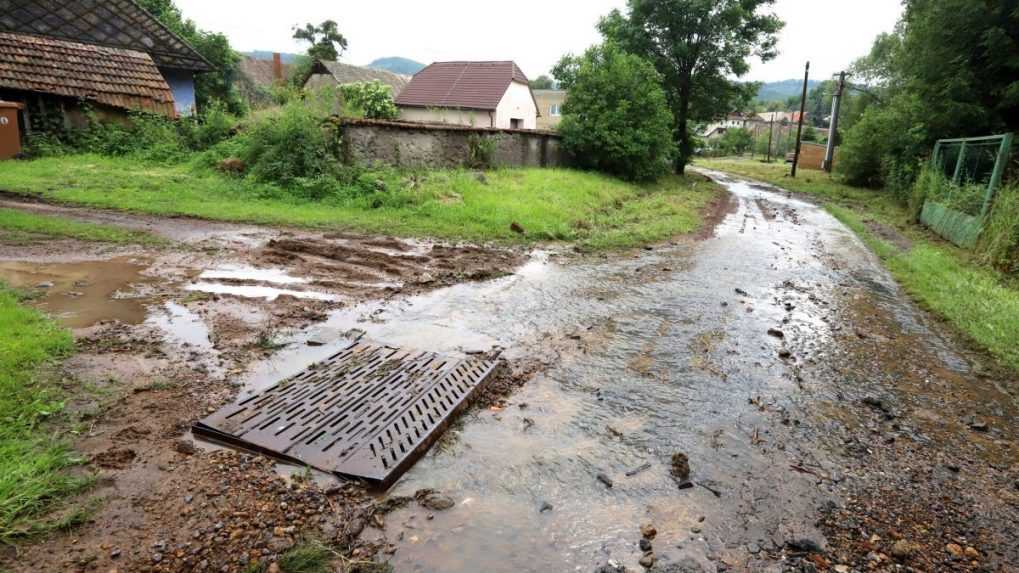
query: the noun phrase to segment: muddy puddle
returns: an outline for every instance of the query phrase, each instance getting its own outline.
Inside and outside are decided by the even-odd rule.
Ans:
[[[128,324],[141,324],[147,315],[146,300],[142,293],[152,280],[141,275],[148,266],[148,260],[128,257],[109,260],[66,263],[0,262],[0,279],[13,287],[24,290],[34,298],[34,305],[56,317],[69,328],[82,328],[91,326],[102,320],[118,320]]]

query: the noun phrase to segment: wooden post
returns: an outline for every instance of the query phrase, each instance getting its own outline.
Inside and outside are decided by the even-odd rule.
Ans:
[[[798,161],[800,157],[801,147],[801,140],[805,109],[805,100],[807,96],[810,62],[806,63],[804,80],[802,90],[800,111],[796,138],[795,143],[795,152],[794,159],[791,170],[791,177],[795,178],[797,171]]]
[[[767,158],[766,162],[769,163],[771,162],[771,154],[773,137],[773,133],[775,112],[769,112],[772,114],[769,126],[769,138],[768,143]]]

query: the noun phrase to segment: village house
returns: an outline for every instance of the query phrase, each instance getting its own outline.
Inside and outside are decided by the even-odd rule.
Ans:
[[[724,119],[710,123],[701,131],[700,136],[707,139],[713,139],[719,137],[730,129],[746,129],[753,119],[740,113],[729,113]]]
[[[246,56],[239,62],[235,79],[235,84],[240,94],[252,105],[256,107],[266,106],[273,102],[272,93],[272,87],[279,85],[284,85],[293,73],[294,64],[283,63],[280,53],[273,53],[273,59],[262,59],[250,56]]]
[[[103,119],[124,117],[129,110],[145,111],[173,117],[194,113],[196,108],[194,78],[196,74],[213,70],[213,66],[182,39],[170,31],[132,0],[78,1],[54,0],[3,0],[0,4],[0,99],[24,104],[27,129],[52,127],[52,117],[68,126],[82,126],[86,120],[85,110],[90,109]]]
[[[536,129],[539,108],[526,76],[513,61],[434,62],[416,74],[396,99],[402,121],[438,123],[509,129]]]
[[[540,114],[537,120],[537,129],[552,130],[557,128],[562,118],[562,107],[565,102],[566,96],[566,90],[547,89],[533,90]]]
[[[326,86],[345,85],[355,83],[377,81],[390,87],[394,99],[400,94],[409,81],[407,77],[383,70],[378,70],[370,68],[323,60],[316,60],[313,65],[311,74],[304,84],[305,89],[314,90]]]

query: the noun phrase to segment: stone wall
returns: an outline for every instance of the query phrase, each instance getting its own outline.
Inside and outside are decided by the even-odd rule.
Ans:
[[[556,167],[564,164],[559,135],[545,131],[481,128],[476,127],[375,120],[345,119],[339,121],[344,161],[366,165],[381,164],[405,167],[449,168],[465,166],[471,154],[472,141],[487,139],[494,141],[493,166],[504,167]]]

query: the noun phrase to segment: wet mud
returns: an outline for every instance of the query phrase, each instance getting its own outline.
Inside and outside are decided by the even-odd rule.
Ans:
[[[732,193],[712,210],[718,223],[698,236],[612,256],[559,255],[353,236],[256,229],[196,237],[176,252],[138,253],[152,262],[123,291],[145,293],[141,321],[102,320],[76,331],[82,351],[67,364],[68,374],[119,397],[110,405],[97,398],[74,404],[88,428],[77,445],[104,477],[95,494],[108,499],[86,527],[18,547],[12,570],[242,571],[250,561],[269,561],[308,535],[342,547],[338,568],[385,561],[401,571],[1013,571],[1019,559],[1019,487],[1016,380],[915,306],[855,236],[821,209],[777,189],[708,172]],[[390,491],[374,492],[192,440],[186,427],[221,404],[295,373],[359,337],[455,355],[500,352],[506,364],[489,389]]]

